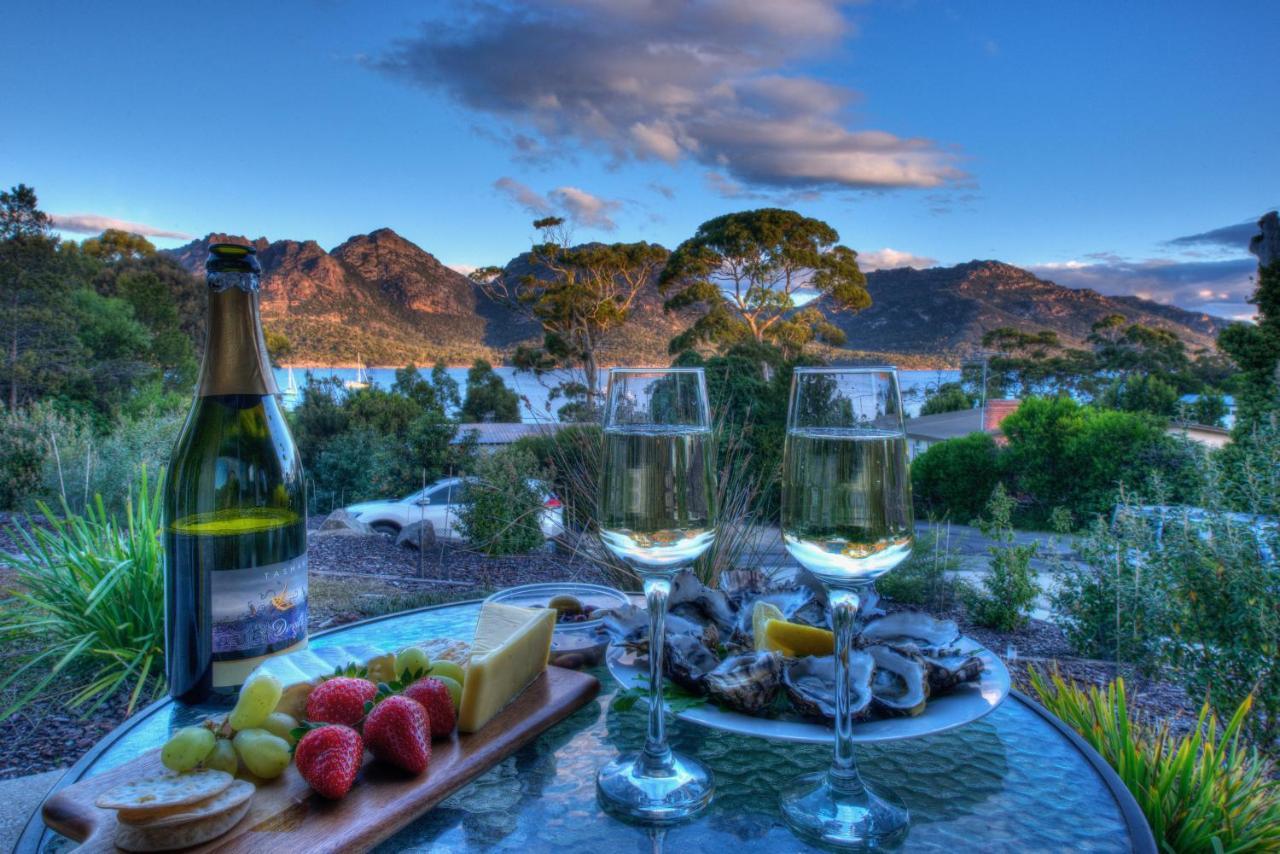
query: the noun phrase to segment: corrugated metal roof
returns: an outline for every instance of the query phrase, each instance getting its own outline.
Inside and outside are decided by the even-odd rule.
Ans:
[[[965,436],[971,433],[982,431],[982,412],[979,408],[920,416],[905,422],[906,435],[910,438],[938,441]]]
[[[475,432],[478,445],[501,445],[510,444],[525,436],[552,434],[565,427],[577,425],[551,422],[552,423],[462,423],[458,425],[458,431],[452,444],[462,443],[469,434]]]

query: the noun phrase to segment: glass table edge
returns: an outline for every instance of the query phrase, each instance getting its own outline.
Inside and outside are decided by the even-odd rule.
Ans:
[[[1012,687],[1006,699],[1014,699],[1043,719],[1081,754],[1103,781],[1120,808],[1129,836],[1134,854],[1158,854],[1158,849],[1149,825],[1137,802],[1111,766],[1083,738],[1034,699]],[[173,701],[168,698],[161,698],[148,705],[124,724],[112,730],[65,772],[43,797],[29,818],[14,848],[14,853],[38,851],[46,833],[50,832],[43,822],[42,811],[44,802],[61,790],[79,781],[105,751],[149,717]],[[420,613],[482,603],[483,599],[472,599],[431,605],[336,626],[315,633],[310,637],[317,637]]]

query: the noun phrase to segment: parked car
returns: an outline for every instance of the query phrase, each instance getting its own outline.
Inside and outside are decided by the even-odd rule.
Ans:
[[[439,480],[423,489],[402,498],[358,503],[348,506],[346,510],[378,532],[395,535],[404,527],[421,519],[432,522],[437,537],[444,539],[462,539],[457,524],[466,483],[475,479],[454,477]],[[542,497],[544,502],[540,522],[544,536],[549,540],[560,537],[564,531],[563,507],[558,498],[541,482],[531,480],[530,484]]]

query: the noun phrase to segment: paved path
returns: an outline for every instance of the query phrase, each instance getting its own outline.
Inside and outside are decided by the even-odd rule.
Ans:
[[[36,809],[52,786],[64,773],[65,769],[57,769],[38,774],[0,781],[0,851],[12,850],[32,813]]]

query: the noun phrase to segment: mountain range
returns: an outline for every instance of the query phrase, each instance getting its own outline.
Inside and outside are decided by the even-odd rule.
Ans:
[[[293,346],[290,360],[299,365],[401,365],[408,362],[466,364],[479,356],[500,364],[520,345],[539,341],[538,325],[491,298],[478,285],[387,227],[351,238],[327,252],[314,241],[251,239],[217,233],[165,252],[194,273],[201,272],[210,243],[226,240],[254,245],[263,268],[261,307],[265,327],[288,337]],[[866,274],[873,306],[857,314],[832,313],[828,316],[847,333],[847,347],[824,354],[835,359],[890,358],[907,368],[951,364],[979,348],[983,334],[1004,325],[1030,331],[1054,330],[1067,345],[1083,346],[1093,322],[1111,313],[1177,333],[1192,351],[1213,346],[1216,335],[1229,321],[1133,297],[1108,297],[1091,290],[1066,288],[1007,263],[977,260],[951,267],[883,269]],[[654,282],[640,294],[628,323],[602,348],[602,363],[666,363],[667,341],[688,325],[689,317],[665,313]],[[507,263],[508,277],[530,268],[524,254]]]

